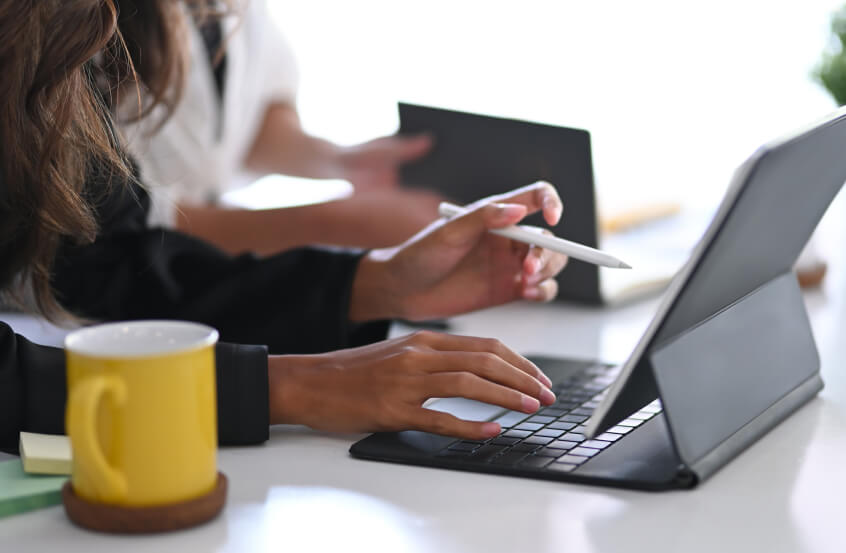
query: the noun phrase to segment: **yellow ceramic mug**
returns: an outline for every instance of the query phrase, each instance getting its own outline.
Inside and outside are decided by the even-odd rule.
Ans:
[[[216,484],[216,456],[217,436],[214,346],[219,335],[213,328],[193,323],[173,321],[138,321],[93,326],[70,333],[65,340],[68,392],[66,424],[73,451],[72,485],[77,495],[90,502],[139,507],[171,504],[196,498],[210,492]]]

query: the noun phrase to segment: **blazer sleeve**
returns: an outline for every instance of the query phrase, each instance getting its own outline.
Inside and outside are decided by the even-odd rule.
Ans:
[[[357,253],[304,248],[262,258],[250,254],[232,257],[204,242],[179,233],[157,228],[102,234],[95,243],[86,246],[65,248],[55,264],[53,283],[62,305],[81,316],[96,320],[115,320],[160,318],[196,321],[215,327],[224,342],[265,344],[273,354],[300,354],[317,353],[362,345],[385,338],[390,324],[386,321],[358,324],[349,321],[348,313],[353,280],[361,256]]]
[[[19,432],[24,431],[63,435],[66,397],[65,355],[62,349],[38,345],[15,333],[7,324],[0,322],[0,450],[12,453],[18,453]],[[216,348],[216,369],[218,436],[220,445],[246,445],[260,443],[267,440],[269,415],[268,395],[267,352],[266,347],[219,343]]]
[[[260,258],[250,254],[233,257],[203,241],[174,231],[148,228],[146,223],[150,200],[146,191],[137,181],[109,183],[113,173],[98,165],[93,165],[89,178],[91,189],[102,191],[93,201],[100,226],[98,237],[91,245],[63,244],[54,262],[52,284],[62,305],[80,316],[95,320],[116,320],[161,318],[190,320],[216,327],[225,342],[267,345],[271,353],[315,353],[367,344],[385,338],[389,325],[386,320],[357,325],[347,320],[353,281],[361,255],[357,252],[310,248],[291,250],[273,256]]]

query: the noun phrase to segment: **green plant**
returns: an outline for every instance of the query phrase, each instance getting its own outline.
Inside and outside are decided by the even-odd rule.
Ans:
[[[814,76],[826,89],[840,106],[846,105],[846,5],[832,16],[831,28],[832,36],[832,48],[823,54],[823,60],[814,72]]]

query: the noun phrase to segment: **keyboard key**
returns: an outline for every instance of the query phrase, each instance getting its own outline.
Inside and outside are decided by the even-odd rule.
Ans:
[[[584,397],[581,396],[577,397],[568,397],[562,401],[570,405],[569,410],[581,407],[585,401],[589,401],[590,397]]]
[[[559,421],[569,422],[580,423],[588,420],[588,417],[583,415],[575,415],[570,414],[562,416]]]
[[[577,468],[578,464],[553,462],[554,463],[548,464],[545,468],[548,470],[563,472],[570,472]]]
[[[636,427],[643,423],[645,421],[628,418],[627,419],[622,421],[618,423],[618,426],[631,427]]]
[[[601,434],[594,439],[610,442],[613,442],[621,438],[623,436],[620,434],[616,434],[608,432]]]
[[[611,433],[620,434],[626,434],[635,428],[627,426],[618,426],[620,425],[610,428],[607,432]]]
[[[502,436],[506,437],[521,438],[521,439],[529,436],[531,433],[530,431],[522,430],[511,429],[503,433]]]
[[[486,444],[471,454],[467,459],[478,462],[487,462],[494,457],[507,449],[507,446],[503,446],[488,444]]]
[[[581,464],[588,460],[588,457],[580,456],[568,454],[557,459],[556,463],[567,463],[577,465]]]
[[[539,430],[544,425],[535,423],[524,422],[514,427],[514,429],[519,430],[534,431]]]
[[[525,443],[520,443],[512,447],[512,451],[519,451],[527,453],[533,452],[542,446],[541,444]]]
[[[568,410],[557,408],[551,407],[547,407],[539,413],[544,416],[554,417],[558,417],[566,413]]]
[[[583,371],[584,374],[594,376],[603,376],[608,374],[611,367],[607,365],[601,364],[596,364]]]
[[[444,458],[456,458],[467,459],[471,452],[467,451],[456,450],[444,449],[437,454],[437,457]]]
[[[546,445],[552,442],[555,438],[534,435],[524,439],[522,443],[527,443],[541,445]]]
[[[528,419],[526,423],[534,423],[544,425],[554,421],[556,419],[551,416],[536,415]]]
[[[600,450],[583,447],[578,447],[569,451],[569,454],[574,455],[589,457],[599,454]]]
[[[519,412],[513,411],[509,411],[493,421],[500,424],[502,428],[509,428],[514,426],[518,424],[522,421],[527,418],[527,414]]]
[[[579,446],[581,444],[578,442],[562,440],[556,440],[547,446],[550,447],[559,449],[566,450],[572,449]]]
[[[539,456],[555,458],[562,456],[565,452],[564,450],[551,448],[551,446],[546,446],[541,448],[534,452],[534,455]]]
[[[469,452],[479,448],[482,444],[475,442],[471,442],[464,441],[451,444],[448,448],[449,450],[458,451],[464,451]]]
[[[496,457],[491,461],[492,464],[503,465],[514,465],[524,458],[528,454],[525,452],[515,451],[511,450]]]
[[[611,445],[611,442],[604,441],[598,440],[589,440],[579,444],[583,447],[594,449],[601,450]]]
[[[496,445],[505,445],[510,446],[515,444],[519,442],[522,438],[512,437],[501,436],[493,439],[490,443]]]
[[[532,455],[527,457],[522,460],[519,466],[526,468],[536,468],[538,469],[543,468],[553,462],[554,458],[539,456]]]
[[[650,419],[653,415],[652,413],[638,412],[629,416],[629,419],[641,420],[644,421]]]
[[[575,409],[570,412],[570,414],[575,415],[581,415],[588,416],[592,415],[594,409],[582,406],[582,407]]]
[[[555,421],[557,422],[550,423],[547,428],[563,430],[570,430],[576,427],[577,425],[576,423],[559,421]]]
[[[559,430],[546,427],[540,430],[533,435],[540,436],[557,438],[566,432],[563,430]]]
[[[585,437],[583,434],[570,432],[560,437],[561,440],[580,442],[584,441]]]

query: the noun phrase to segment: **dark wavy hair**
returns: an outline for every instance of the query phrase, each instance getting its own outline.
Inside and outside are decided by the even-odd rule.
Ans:
[[[112,110],[130,93],[138,98],[137,118],[147,115],[156,105],[165,105],[169,114],[180,98],[187,61],[185,7],[203,17],[213,15],[209,1],[149,0],[0,0],[0,159],[0,287],[5,301],[56,320],[66,315],[54,297],[50,284],[51,266],[60,243],[64,238],[80,243],[92,242],[98,233],[94,210],[97,192],[84,189],[86,175],[94,164],[106,167],[124,182],[131,177],[131,168],[121,152],[111,119]]]

